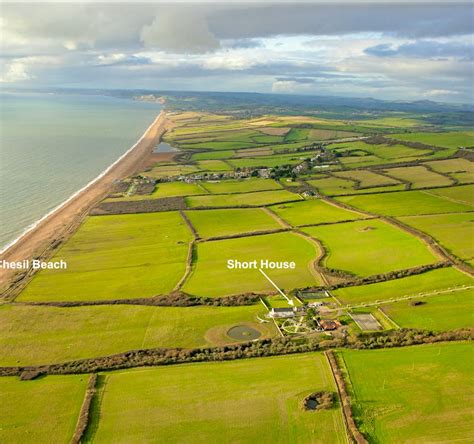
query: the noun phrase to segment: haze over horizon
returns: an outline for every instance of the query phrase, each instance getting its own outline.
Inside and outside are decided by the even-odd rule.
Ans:
[[[1,80],[3,87],[32,88],[40,87],[178,90],[185,91],[224,91],[367,97],[390,100],[430,100],[442,102],[472,103],[472,83],[474,52],[472,25],[473,7],[468,3],[443,4],[439,2],[414,4],[381,2],[334,4],[310,3],[292,4],[263,2],[242,4],[221,2],[210,4],[127,4],[3,3],[1,10]]]

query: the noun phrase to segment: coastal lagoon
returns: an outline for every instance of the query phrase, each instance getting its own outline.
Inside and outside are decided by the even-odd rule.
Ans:
[[[26,229],[96,177],[123,154],[137,141],[163,108],[158,104],[102,96],[16,93],[1,93],[0,101],[0,251],[22,234]]]

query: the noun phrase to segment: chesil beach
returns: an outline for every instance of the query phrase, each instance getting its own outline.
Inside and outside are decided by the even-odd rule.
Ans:
[[[165,125],[160,105],[93,95],[17,94],[2,93],[1,99],[0,158],[0,259],[14,261],[23,260],[41,251],[52,239],[71,226],[93,205],[108,192],[114,181],[134,172],[146,159],[159,141]],[[4,281],[7,273],[3,269],[0,283]]]

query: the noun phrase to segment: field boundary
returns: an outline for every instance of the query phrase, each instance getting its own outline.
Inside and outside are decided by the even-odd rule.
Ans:
[[[364,211],[363,214],[374,216],[378,216],[383,221],[408,233],[422,241],[438,258],[446,260],[452,265],[456,265],[472,276],[474,276],[474,272],[471,266],[467,264],[461,259],[449,252],[433,237],[423,232],[403,223],[397,219],[391,216],[378,215],[375,213]],[[331,203],[344,209],[352,210],[352,206],[335,200],[326,196],[320,198]]]
[[[96,393],[97,389],[97,383],[98,377],[96,373],[90,375],[85,394],[76,426],[74,434],[71,440],[71,444],[80,444],[82,441],[89,424],[90,418],[91,409],[92,401]]]
[[[472,341],[473,328],[463,328],[444,332],[434,332],[429,330],[413,329],[402,329],[385,332],[365,333],[356,339],[336,338],[319,343],[310,339],[298,338],[297,342],[289,338],[270,338],[257,341],[244,342],[234,345],[194,348],[189,349],[181,348],[159,348],[137,349],[110,355],[42,365],[24,366],[6,366],[0,367],[0,377],[13,376],[20,376],[25,373],[36,373],[36,375],[83,374],[148,366],[158,366],[197,362],[213,362],[234,360],[331,350],[343,348],[365,350],[372,349],[395,348],[437,343]]]
[[[266,213],[282,226],[282,227],[290,229],[291,229],[295,228],[289,223],[278,215],[272,210],[267,206],[262,206],[262,210]]]
[[[341,401],[344,421],[348,435],[352,442],[359,444],[369,444],[357,427],[353,414],[351,405],[350,398],[347,392],[345,382],[341,371],[337,363],[337,361],[333,351],[329,350],[324,352],[333,376]]]

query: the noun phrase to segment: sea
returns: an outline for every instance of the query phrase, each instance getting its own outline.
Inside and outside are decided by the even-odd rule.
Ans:
[[[131,147],[143,134],[160,112],[162,105],[96,95],[45,94],[31,93],[12,93],[0,92],[0,251],[3,251],[39,220],[97,177]]]

